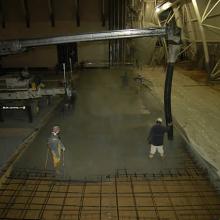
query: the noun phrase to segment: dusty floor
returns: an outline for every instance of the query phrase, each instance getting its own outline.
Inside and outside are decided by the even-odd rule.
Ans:
[[[74,110],[63,112],[58,111],[54,116],[18,162],[15,168],[26,169],[44,169],[45,162],[47,154],[47,139],[49,136],[52,125],[60,125],[62,129],[61,137],[66,148],[65,157],[64,172],[65,178],[80,179],[92,179],[100,175],[114,174],[116,169],[126,169],[132,172],[143,173],[151,173],[163,171],[167,169],[171,169],[184,168],[186,164],[185,158],[183,156],[185,143],[176,130],[174,141],[170,142],[166,140],[165,144],[166,148],[166,158],[162,161],[158,155],[152,160],[148,159],[149,148],[147,141],[150,126],[154,124],[155,118],[163,116],[162,110],[162,106],[157,98],[153,96],[150,90],[142,86],[140,92],[135,82],[133,73],[129,72],[129,81],[128,86],[123,86],[121,77],[124,73],[124,70],[114,69],[106,70],[85,70],[81,75],[78,85],[78,96]],[[51,161],[49,161],[47,169],[52,169],[51,165]]]
[[[187,104],[196,100],[195,95],[199,91],[205,93],[207,86],[201,86],[187,77],[176,74],[174,78],[173,107],[176,129],[173,143],[165,140],[166,158],[162,161],[158,155],[152,161],[147,157],[149,149],[146,143],[147,134],[156,117],[163,115],[162,104],[163,79],[160,68],[151,69],[147,68],[141,71],[145,78],[145,85],[139,90],[133,79],[139,70],[128,72],[129,78],[128,86],[123,85],[121,76],[124,74],[125,70],[114,69],[110,70],[85,70],[82,74],[79,82],[77,102],[74,109],[65,112],[57,111],[39,135],[17,163],[11,174],[0,188],[0,219],[62,219],[71,220],[80,219],[97,220],[118,219],[122,220],[147,219],[170,219],[189,220],[193,219],[216,220],[220,218],[220,202],[219,191],[211,185],[206,172],[197,166],[186,150],[188,146],[180,134],[189,131],[184,126],[179,130],[181,123],[185,118],[184,114],[203,112],[196,103],[192,103],[193,113]],[[62,128],[62,140],[66,146],[64,175],[56,176],[49,165],[44,171],[47,150],[46,145],[50,130],[54,124],[59,124]],[[195,130],[195,140],[201,133],[202,129]],[[210,115],[206,114],[206,121]],[[188,138],[192,142],[192,135]],[[206,138],[205,134],[200,138]],[[196,124],[192,128],[200,125]]]

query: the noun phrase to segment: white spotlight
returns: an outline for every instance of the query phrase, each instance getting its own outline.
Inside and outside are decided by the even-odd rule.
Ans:
[[[157,12],[155,13],[159,13],[158,14],[166,10],[172,6],[172,3],[168,1],[168,2],[165,3],[161,5],[156,7],[155,11]]]

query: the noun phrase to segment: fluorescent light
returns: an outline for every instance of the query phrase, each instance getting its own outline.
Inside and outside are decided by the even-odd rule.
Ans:
[[[171,2],[167,2],[161,6],[161,10],[164,11],[171,7],[172,3]]]
[[[159,8],[161,7],[156,7],[155,11],[157,12],[155,13],[159,13],[161,9]]]

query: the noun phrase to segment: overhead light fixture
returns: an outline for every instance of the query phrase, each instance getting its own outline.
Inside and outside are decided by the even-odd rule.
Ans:
[[[156,7],[155,11],[157,12],[155,13],[160,13],[166,10],[172,6],[172,3],[168,1],[169,2],[165,2],[165,3],[161,5]]]
[[[160,7],[156,7],[156,10],[155,8],[156,13],[159,13],[160,11]]]

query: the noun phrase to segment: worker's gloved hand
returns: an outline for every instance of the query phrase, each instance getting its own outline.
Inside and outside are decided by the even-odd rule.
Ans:
[[[65,151],[65,147],[63,146],[61,150],[64,152]]]

